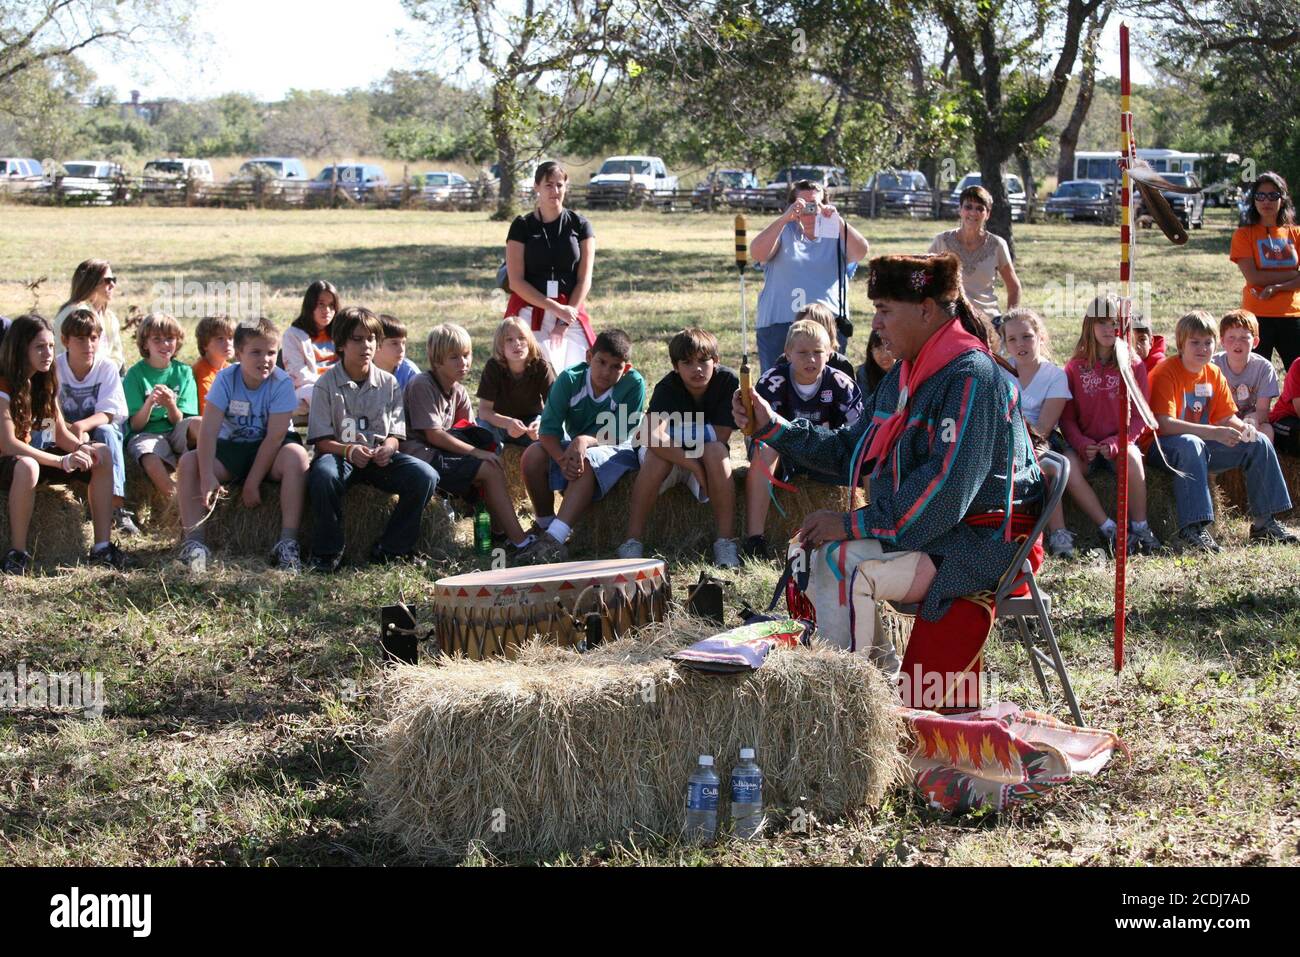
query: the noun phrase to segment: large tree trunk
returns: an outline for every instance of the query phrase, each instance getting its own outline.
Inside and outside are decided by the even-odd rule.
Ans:
[[[1026,202],[1025,219],[1026,223],[1032,223],[1036,221],[1037,207],[1037,185],[1034,179],[1032,165],[1032,159],[1027,149],[1022,145],[1016,149],[1016,157],[1020,176],[1026,191]]]
[[[495,142],[500,173],[500,184],[496,210],[491,218],[498,221],[511,221],[518,214],[516,180],[517,149],[511,117],[515,94],[513,81],[501,79],[494,85],[489,117],[489,125]]]
[[[1075,156],[1080,132],[1089,111],[1095,92],[1096,58],[1098,40],[1111,11],[1109,4],[1100,10],[1098,14],[1088,19],[1088,29],[1083,46],[1079,88],[1071,114],[1059,137],[1060,150],[1057,169],[1057,184],[1074,179]]]
[[[1009,152],[1000,141],[977,139],[976,144],[982,180],[981,185],[992,195],[993,205],[987,226],[988,230],[1006,240],[1013,260],[1016,254],[1012,233],[1012,215],[1002,171]]]

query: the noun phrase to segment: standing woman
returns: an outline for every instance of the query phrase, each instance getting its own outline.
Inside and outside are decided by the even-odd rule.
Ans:
[[[585,306],[591,285],[595,246],[594,233],[588,219],[564,207],[569,174],[558,161],[541,162],[535,173],[536,209],[530,214],[516,218],[509,229],[506,247],[506,260],[510,297],[504,317],[517,316],[527,321],[548,361],[556,373],[583,361],[595,338]]]
[[[1259,323],[1259,355],[1271,361],[1275,346],[1282,359],[1284,370],[1288,370],[1300,354],[1300,261],[1296,252],[1300,249],[1300,228],[1296,224],[1294,205],[1285,180],[1276,172],[1265,172],[1256,179],[1248,192],[1249,205],[1231,241],[1230,257],[1240,270],[1245,280],[1242,296],[1242,308],[1254,313]]]
[[[61,354],[66,350],[62,343],[61,328],[63,320],[77,307],[89,307],[99,320],[101,328],[99,347],[100,354],[108,357],[119,371],[123,369],[125,361],[120,322],[110,305],[116,291],[118,280],[109,262],[101,259],[89,259],[76,266],[72,280],[70,298],[59,308],[53,325],[57,352]]]
[[[840,231],[845,239],[815,236],[818,216],[830,218],[837,212],[834,206],[824,202],[825,191],[821,183],[800,179],[791,188],[789,208],[751,240],[749,249],[752,260],[763,267],[764,279],[759,298],[755,326],[761,372],[775,366],[783,352],[788,331],[797,313],[812,303],[824,303],[838,316],[841,311],[840,291],[841,269],[847,274],[869,253],[869,242],[846,221]],[[847,340],[841,335],[838,350],[845,353]],[[847,303],[843,303],[843,314],[847,317]]]
[[[995,287],[996,277],[1000,275],[1007,290],[1007,312],[1019,306],[1021,286],[1005,240],[985,229],[993,206],[991,194],[984,187],[976,185],[965,188],[960,195],[959,214],[960,224],[958,228],[942,232],[935,237],[928,250],[932,254],[953,253],[961,260],[963,289],[967,298],[997,324],[1002,312]]]

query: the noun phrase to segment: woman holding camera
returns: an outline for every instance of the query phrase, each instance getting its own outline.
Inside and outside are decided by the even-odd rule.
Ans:
[[[786,335],[797,313],[811,303],[822,302],[839,316],[841,312],[840,283],[868,253],[869,242],[853,227],[840,219],[834,206],[824,202],[826,192],[820,183],[801,179],[792,186],[789,208],[751,241],[749,249],[752,259],[764,269],[764,281],[757,306],[756,331],[760,373],[774,366],[783,352]],[[839,343],[841,353],[846,350],[847,332],[841,327]],[[824,220],[822,237],[818,237],[818,218]],[[843,303],[843,315],[847,318],[847,303]]]
[[[528,321],[546,358],[556,373],[585,360],[586,351],[596,341],[584,303],[591,287],[595,240],[589,220],[564,206],[568,183],[567,170],[557,161],[545,161],[535,171],[536,211],[514,219],[507,236],[506,263],[510,295],[505,317],[517,316]]]
[[[979,308],[996,326],[1000,326],[999,318],[1002,314],[995,286],[996,278],[1000,276],[1007,289],[1007,312],[1019,305],[1021,287],[1006,241],[1001,237],[987,231],[986,226],[992,208],[992,196],[984,187],[976,185],[963,189],[959,201],[959,228],[940,233],[934,238],[928,250],[930,254],[954,253],[961,261],[963,290],[968,300]]]

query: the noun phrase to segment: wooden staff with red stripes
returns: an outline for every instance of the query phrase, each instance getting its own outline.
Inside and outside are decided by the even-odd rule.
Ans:
[[[1121,140],[1120,257],[1119,271],[1120,291],[1117,334],[1126,344],[1130,344],[1131,294],[1131,257],[1132,241],[1130,163],[1136,159],[1135,143],[1132,126],[1130,74],[1129,69],[1129,32],[1126,24],[1120,24],[1120,84],[1121,102],[1120,125]],[[1119,389],[1119,446],[1116,465],[1117,477],[1116,541],[1115,556],[1114,669],[1117,674],[1123,669],[1126,616],[1126,576],[1128,533],[1128,498],[1130,398],[1125,378],[1121,375]]]

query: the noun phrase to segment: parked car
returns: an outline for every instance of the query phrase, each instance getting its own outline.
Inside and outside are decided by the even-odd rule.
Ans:
[[[256,157],[245,161],[232,179],[237,180],[251,180],[257,176],[260,169],[263,175],[278,180],[308,181],[308,173],[302,160],[294,157]]]
[[[447,171],[434,171],[417,174],[415,178],[417,186],[426,200],[444,202],[454,197],[466,198],[473,193],[473,185],[465,177],[458,173]]]
[[[1115,220],[1115,206],[1104,182],[1094,180],[1070,180],[1060,184],[1045,204],[1044,213],[1047,217],[1059,216],[1068,220],[1091,219],[1113,226]]]
[[[874,174],[864,186],[864,191],[858,203],[858,212],[862,215],[872,215],[874,201],[874,214],[901,214],[909,217],[928,216],[932,208],[933,194],[925,174],[918,170],[889,170]]]
[[[842,191],[852,188],[849,178],[844,168],[822,165],[803,165],[783,168],[777,172],[761,192],[758,205],[762,208],[780,211],[787,208],[789,191],[795,182],[802,180],[808,180],[821,183],[827,191],[828,198],[836,191]]]
[[[1173,212],[1182,222],[1184,229],[1199,229],[1203,226],[1205,201],[1203,193],[1181,193],[1169,191],[1162,191],[1162,195],[1167,199]],[[1171,184],[1200,188],[1200,183],[1194,173],[1162,173],[1163,178]],[[1134,201],[1134,218],[1144,215],[1146,211],[1140,192],[1135,192]]]
[[[386,189],[390,184],[382,168],[373,164],[348,163],[325,166],[314,179],[309,182],[309,187],[312,192],[319,195],[328,193],[333,189],[336,177],[338,189],[355,199],[363,198],[378,189]]]
[[[185,158],[161,159],[150,160],[144,167],[142,188],[147,193],[171,192],[185,190],[190,182],[211,184],[215,181],[211,165],[207,160]]]
[[[5,157],[0,159],[0,189],[7,191],[16,191],[34,188],[42,184],[45,179],[41,162],[31,158],[15,158]]]
[[[1023,183],[1016,174],[1004,174],[1004,187],[1007,193],[1013,221],[1024,221],[1027,202],[1027,196]],[[941,202],[941,214],[947,217],[956,218],[960,204],[960,195],[967,187],[982,185],[982,174],[974,171],[965,175],[955,188]]]
[[[121,165],[110,161],[74,160],[63,163],[60,171],[56,173],[53,182],[44,187],[56,191],[62,198],[94,205],[109,205],[115,202],[129,202],[133,194],[126,180],[126,173]]]
[[[629,155],[608,157],[588,182],[587,202],[589,206],[618,205],[656,196],[670,197],[677,189],[678,177],[669,174],[661,157],[644,155]]]
[[[1225,179],[1206,187],[1202,191],[1206,206],[1230,208],[1239,205],[1241,198],[1242,191],[1238,183]]]
[[[738,199],[743,191],[757,189],[759,185],[757,177],[752,171],[736,169],[718,169],[713,171],[693,189],[691,200],[692,207],[697,209],[714,208],[723,205],[739,205]]]

